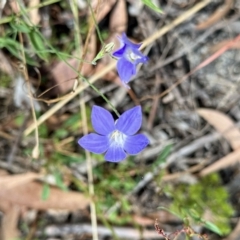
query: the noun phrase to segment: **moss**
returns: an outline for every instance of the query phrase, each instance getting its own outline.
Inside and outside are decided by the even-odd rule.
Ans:
[[[190,218],[196,222],[204,223],[204,215],[206,212],[210,213],[211,218],[210,221],[217,226],[220,230],[223,235],[228,234],[230,231],[229,219],[233,214],[234,212],[232,207],[228,201],[228,194],[226,190],[222,185],[220,178],[217,174],[212,174],[201,179],[197,184],[191,185],[184,184],[180,184],[176,186],[169,186],[167,191],[173,199],[173,201],[170,207],[170,210],[183,218]]]

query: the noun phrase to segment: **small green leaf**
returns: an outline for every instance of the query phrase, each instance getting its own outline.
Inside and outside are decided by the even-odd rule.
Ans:
[[[125,198],[123,198],[121,199],[122,205],[123,210],[128,211],[132,210],[131,209],[131,205],[130,205],[128,200]]]
[[[223,235],[222,231],[214,224],[208,221],[205,221],[204,224],[205,227],[215,233],[216,233],[221,236],[222,235]]]
[[[41,199],[46,201],[49,197],[50,193],[50,188],[48,184],[46,183],[44,183],[42,191],[42,194]]]
[[[36,52],[37,55],[43,60],[47,61],[48,57],[48,53],[46,52],[46,48],[44,44],[43,39],[41,35],[36,30],[32,29],[32,30],[29,34],[30,40],[33,47]]]
[[[56,182],[57,186],[60,188],[64,191],[68,191],[68,189],[66,185],[64,184],[61,174],[59,172],[56,171],[55,170],[54,175]]]
[[[189,209],[187,210],[189,211],[187,211],[192,218],[196,221],[200,221],[201,219],[199,214],[195,209],[191,208]]]
[[[68,131],[65,129],[61,128],[57,130],[56,130],[54,134],[54,137],[57,138],[64,138],[68,135]]]
[[[81,120],[81,115],[80,117],[79,113],[71,115],[65,122],[64,121],[63,127],[68,129],[69,130],[73,131],[79,129]]]
[[[27,25],[23,22],[18,22],[16,19],[15,21],[11,21],[10,24],[10,25],[13,29],[14,30],[18,32],[29,33],[31,31],[31,27]]]
[[[8,51],[14,56],[18,58],[19,58],[19,54],[20,44],[14,40],[10,38],[0,38],[0,48],[5,48],[3,47],[7,48]]]
[[[152,166],[154,168],[160,164],[165,163],[167,158],[169,155],[172,149],[172,144],[170,144],[164,147],[164,148],[159,155],[157,159]]]
[[[171,210],[170,210],[167,208],[161,206],[157,208],[160,209],[161,209],[166,211],[172,214],[173,215],[174,215],[176,216],[180,219],[184,218],[175,212]]]
[[[151,0],[142,0],[143,3],[150,8],[155,11],[161,13],[163,13],[163,11],[155,5],[153,4]]]
[[[2,37],[4,38],[0,38],[0,48],[5,48],[14,56],[22,61],[22,59],[19,53],[21,48],[20,44],[16,41],[12,39],[7,37]],[[27,53],[25,56],[26,57],[26,61],[28,64],[36,66],[38,64],[32,60],[28,55]]]
[[[23,124],[24,120],[24,115],[22,114],[18,114],[20,115],[17,115],[14,121],[17,126],[21,126]]]
[[[39,126],[39,136],[42,138],[47,138],[48,136],[48,129],[46,125],[47,124],[43,124]]]

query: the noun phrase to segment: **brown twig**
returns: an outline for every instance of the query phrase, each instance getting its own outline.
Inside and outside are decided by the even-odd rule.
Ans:
[[[159,30],[152,35],[144,41],[141,47],[142,49],[150,44],[183,22],[188,19],[203,8],[208,5],[211,1],[212,0],[203,0],[187,11],[179,17],[177,18],[172,22]],[[81,92],[90,86],[86,83],[84,83],[79,86],[78,86],[74,92],[56,104],[39,118],[36,124],[36,126],[38,126],[44,122],[51,116],[60,109],[71,100],[75,97]],[[116,64],[115,61],[107,66],[99,72],[89,78],[89,82],[92,84],[96,81],[114,68]],[[35,128],[35,124],[32,124],[25,130],[24,135],[27,135],[31,133]]]
[[[186,54],[190,52],[200,44],[204,42],[208,37],[216,31],[220,29],[222,29],[229,26],[229,24],[235,21],[239,18],[240,14],[238,11],[233,17],[226,21],[227,20],[222,21],[208,29],[198,38],[194,40],[194,43],[190,45],[188,45],[182,49],[177,53],[165,59],[164,61],[160,59],[154,66],[149,69],[149,72],[153,72],[159,69],[160,68],[165,66],[171,63],[180,58]],[[141,77],[144,75],[140,74],[135,77]]]
[[[152,129],[154,119],[155,119],[158,106],[159,100],[159,98],[155,98],[153,101],[149,116],[147,124],[147,129],[150,130]],[[156,77],[154,89],[158,89],[159,86],[161,82],[159,74],[157,72]]]
[[[91,219],[92,229],[92,236],[93,240],[98,240],[98,230],[97,223],[96,208],[94,200],[93,202],[94,196],[94,187],[93,178],[92,165],[91,156],[89,151],[85,150],[86,157],[87,161],[88,184],[90,197],[91,197],[90,206]],[[82,57],[83,60],[86,57],[87,51],[89,44],[90,39],[92,35],[92,33],[94,29],[94,24],[95,22],[93,18],[94,18],[98,11],[101,1],[102,0],[98,0],[97,8],[96,9],[95,13],[91,13],[90,27],[84,47]],[[88,132],[88,122],[87,118],[85,102],[84,101],[80,101],[80,106],[82,118],[83,127],[83,133],[86,135]],[[82,69],[83,65],[83,62],[81,61],[78,68],[78,72],[80,73]],[[88,2],[89,4],[90,9],[91,7],[90,2]],[[75,83],[75,89],[77,86]],[[74,89],[73,89],[74,92],[76,90]]]
[[[29,79],[28,71],[27,70],[25,53],[23,47],[23,37],[21,32],[18,32],[20,44],[21,46],[21,53],[23,61],[23,66],[19,69],[22,69],[22,72],[24,76],[25,80],[27,84],[28,94],[29,92],[30,103],[32,114],[32,116],[34,121],[35,137],[36,144],[32,152],[32,157],[34,158],[38,158],[39,154],[39,135],[37,121],[36,115],[34,107],[33,98],[30,96],[32,96],[31,91],[31,87]]]
[[[240,41],[240,36],[239,34],[236,38],[224,46],[215,53],[205,60],[195,68],[191,71],[185,75],[175,83],[169,88],[160,94],[159,95],[151,96],[146,96],[140,99],[140,101],[143,101],[149,99],[161,98],[169,93],[175,88],[179,85],[189,77],[199,70],[210,64],[212,62],[218,58],[225,52],[231,48],[237,41]]]

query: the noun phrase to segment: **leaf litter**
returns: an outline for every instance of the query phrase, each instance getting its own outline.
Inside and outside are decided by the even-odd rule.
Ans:
[[[168,29],[163,35],[148,46],[149,65],[140,67],[135,78],[130,83],[131,91],[119,90],[119,78],[115,70],[107,71],[95,85],[99,90],[104,89],[106,96],[114,101],[114,105],[121,113],[134,106],[132,100],[141,104],[143,111],[143,125],[141,131],[148,135],[151,143],[145,152],[118,165],[109,165],[98,155],[92,155],[95,193],[94,200],[98,208],[99,237],[114,236],[107,226],[121,239],[131,234],[131,239],[140,239],[141,235],[138,231],[136,225],[148,230],[144,232],[145,239],[162,239],[153,227],[156,217],[164,229],[176,234],[176,225],[180,229],[183,224],[182,220],[163,210],[159,211],[160,206],[168,207],[172,204],[171,188],[179,192],[182,184],[194,184],[215,173],[221,178],[221,183],[224,188],[232,184],[239,177],[239,125],[240,117],[239,94],[239,40],[233,43],[240,31],[223,24],[218,29],[213,27],[220,22],[227,22],[233,17],[237,18],[230,24],[239,22],[236,12],[239,6],[233,1],[182,1],[174,0],[170,2],[154,1],[154,5],[163,7],[164,15],[155,12],[145,5],[140,4],[138,14],[132,14],[131,9],[136,7],[134,1],[102,1],[99,7],[97,1],[92,1],[93,11],[98,12],[96,20],[105,44],[113,42],[117,50],[118,38],[125,31],[132,41],[138,43],[143,41],[149,35],[168,25]],[[77,147],[76,140],[83,134],[81,128],[65,129],[63,120],[79,113],[79,98],[74,98],[51,117],[56,120],[51,126],[43,123],[39,128],[40,156],[36,161],[31,158],[31,151],[36,143],[32,135],[23,137],[16,149],[13,162],[9,163],[7,158],[11,153],[12,140],[18,136],[18,125],[14,123],[17,116],[24,117],[26,109],[22,110],[20,106],[22,101],[29,103],[29,94],[25,88],[25,78],[18,87],[26,95],[21,97],[1,95],[0,142],[0,170],[6,170],[0,177],[0,207],[4,217],[2,222],[3,238],[7,240],[19,236],[25,238],[34,229],[32,236],[42,237],[41,233],[45,232],[48,238],[55,237],[68,240],[70,235],[87,239],[86,234],[91,234],[89,206],[90,202],[86,192],[87,181],[85,163],[85,156],[82,150]],[[40,95],[51,86],[58,85],[55,89],[42,96],[46,101],[61,97],[72,91],[77,74],[65,62],[78,69],[80,56],[76,56],[74,44],[74,20],[71,8],[61,1],[28,12],[30,20],[37,25],[40,32],[44,30],[41,25],[48,14],[49,40],[55,49],[50,52],[39,51],[30,55],[39,66],[28,66],[29,79],[36,95]],[[97,33],[93,30],[81,74],[85,77],[96,75],[111,65],[115,60],[108,55],[98,61],[96,66],[89,64],[103,47]],[[0,70],[3,75],[0,86],[0,91],[12,90],[12,80],[19,76],[18,60],[4,46],[2,52],[4,63]],[[90,10],[86,5],[79,3],[78,13],[82,43],[86,40]],[[94,90],[87,88],[84,93],[87,104],[87,114],[89,118],[91,106],[95,104],[106,107],[105,103]],[[143,97],[160,95],[178,80],[203,63],[204,67],[187,76],[174,90],[169,91],[169,99]],[[36,228],[26,222],[22,215],[23,210],[28,217],[29,210],[34,208],[40,219],[35,218]],[[10,2],[3,9],[3,19],[9,16],[11,12],[19,12],[18,4]],[[228,239],[208,230],[201,225],[198,232],[208,233],[210,239]],[[39,103],[40,116],[56,105],[50,100],[49,104]],[[27,33],[23,31],[25,48],[31,50],[31,45]],[[164,148],[170,141],[172,148],[165,157],[160,161]],[[72,126],[82,126],[81,114],[78,118],[71,118]],[[186,19],[179,26],[170,23],[179,16]],[[53,55],[56,50],[67,54],[64,60]],[[50,174],[55,180],[53,185],[45,180],[45,174]],[[233,227],[236,223],[233,216],[227,220]],[[230,202],[238,214],[239,209],[234,200]],[[196,12],[189,19],[185,13],[192,10]],[[65,210],[68,217],[62,219],[60,210]],[[32,1],[31,6],[42,4],[44,1]],[[20,225],[25,223],[29,229],[27,233]],[[221,54],[211,55],[220,49],[225,49]],[[7,23],[1,26],[6,30],[11,26]],[[42,219],[46,220],[43,227],[39,224]],[[44,62],[41,56],[47,56],[48,61]],[[31,126],[33,120],[28,120],[27,127]],[[17,99],[17,105],[13,105],[13,98]],[[219,228],[211,224],[212,230]],[[183,48],[189,50],[180,54]],[[212,57],[213,61],[203,62]],[[199,200],[205,197],[196,195]],[[201,3],[204,8],[199,12]],[[50,209],[57,210],[55,215]],[[75,231],[80,226],[81,232]],[[203,217],[209,212],[207,208]],[[189,207],[184,204],[183,209]],[[80,81],[80,85],[86,82]],[[240,189],[235,190],[238,194]],[[225,216],[214,216],[221,218]]]

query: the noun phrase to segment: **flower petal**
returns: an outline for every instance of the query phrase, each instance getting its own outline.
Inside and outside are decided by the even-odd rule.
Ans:
[[[117,58],[121,58],[123,56],[126,49],[126,45],[123,46],[123,47],[119,49],[112,53],[113,56]]]
[[[120,78],[124,83],[128,83],[130,80],[132,76],[136,74],[136,66],[123,57],[119,59],[117,63],[117,70]]]
[[[137,55],[138,57],[134,62],[135,64],[142,63],[146,63],[148,61],[148,57],[144,55],[137,49],[132,49],[133,54]]]
[[[112,144],[109,148],[105,155],[105,159],[106,161],[115,162],[119,162],[125,159],[127,156],[122,147],[118,146],[119,145]]]
[[[109,147],[109,142],[108,137],[99,135],[94,133],[91,133],[87,135],[78,140],[78,144],[85,149],[89,151],[94,153],[99,154],[106,152]]]
[[[113,117],[112,116],[108,111],[101,107],[97,106],[93,106],[91,117],[92,124],[95,131],[100,134],[103,135],[107,135],[111,132],[115,130],[115,126]]]
[[[143,55],[143,57],[136,59],[134,63],[137,65],[137,64],[142,63],[144,64],[145,63],[148,61],[148,57],[147,57]]]
[[[136,44],[130,41],[127,37],[125,33],[123,33],[122,36],[121,41],[125,44],[131,47],[131,48],[138,49],[139,49],[142,44]]]
[[[138,134],[134,136],[128,136],[126,140],[125,139],[124,149],[127,153],[131,155],[135,155],[142,151],[149,143],[149,141],[147,137],[145,135],[141,134]]]
[[[127,135],[132,135],[136,133],[140,128],[142,123],[142,117],[141,106],[137,106],[125,112],[121,115],[117,121],[116,125],[116,129],[123,133]]]

